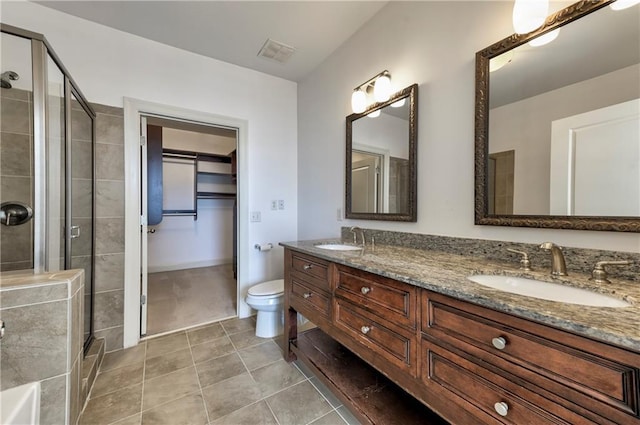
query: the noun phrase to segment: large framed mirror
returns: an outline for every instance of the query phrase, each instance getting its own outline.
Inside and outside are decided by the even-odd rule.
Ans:
[[[614,1],[589,0],[573,4],[548,17],[544,26],[527,35],[515,34],[476,53],[475,174],[475,224],[492,225],[639,232],[640,225],[640,4],[620,11],[609,7]],[[558,37],[547,45],[531,46],[543,36],[559,29]]]
[[[392,95],[388,101],[373,104],[362,113],[349,115],[346,119],[346,193],[345,218],[358,219],[417,222],[417,168],[416,164],[417,146],[417,101],[418,85],[414,84]]]

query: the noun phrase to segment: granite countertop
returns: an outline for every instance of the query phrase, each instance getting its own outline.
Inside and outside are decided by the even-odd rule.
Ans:
[[[589,275],[569,272],[569,276],[553,277],[548,270],[520,271],[517,264],[489,261],[484,258],[453,254],[436,251],[377,244],[373,249],[368,247],[363,251],[334,251],[314,247],[322,243],[345,243],[339,240],[332,239],[280,243],[286,248],[390,278],[469,302],[518,316],[640,352],[640,284],[611,278],[611,283],[597,284],[589,280]],[[470,281],[467,277],[476,274],[503,275],[524,277],[586,289],[624,300],[632,305],[622,308],[594,307],[544,300],[495,290]]]

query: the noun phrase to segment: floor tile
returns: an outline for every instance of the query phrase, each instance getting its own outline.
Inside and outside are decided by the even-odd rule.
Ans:
[[[90,398],[93,398],[101,396],[121,389],[127,387],[138,384],[142,382],[144,362],[139,362],[139,363],[103,372],[98,375],[91,390]]]
[[[199,391],[200,389],[194,367],[190,367],[146,381],[144,386],[143,405],[143,411],[162,404]]]
[[[346,425],[346,423],[342,417],[335,411],[332,411],[313,422],[309,425]]]
[[[207,341],[225,336],[225,331],[220,323],[216,323],[208,325],[191,330],[187,331],[187,335],[191,346],[195,345],[200,344]]]
[[[235,349],[228,336],[224,336],[224,337],[208,341],[204,343],[192,346],[191,349],[194,362],[199,363],[205,361],[231,353],[235,351]]]
[[[238,352],[240,356],[249,370],[257,369],[258,368],[274,362],[283,358],[282,353],[277,345],[272,340],[264,343],[243,349]]]
[[[249,330],[229,335],[229,336],[236,349],[240,350],[247,347],[260,344],[268,341],[268,339],[257,337],[255,334],[255,330]]]
[[[237,353],[234,353],[204,362],[196,364],[197,373],[202,387],[205,387],[224,380],[241,374],[247,371],[246,369]]]
[[[281,360],[250,372],[256,382],[257,386],[260,390],[263,397],[266,397],[288,387],[289,387],[306,379],[294,366]]]
[[[105,353],[99,370],[102,372],[116,368],[144,361],[146,348],[146,342],[143,341],[136,346],[126,349]]]
[[[338,408],[343,404],[316,376],[310,379],[311,384],[324,396],[333,408]]]
[[[244,373],[213,385],[203,388],[202,391],[209,415],[209,419],[212,421],[227,415],[237,410],[254,403],[262,398],[259,390],[256,386],[254,381],[248,373]]]
[[[202,395],[198,393],[189,395],[146,411],[142,412],[142,425],[206,425],[208,420]]]
[[[113,423],[112,425],[141,425],[141,415],[142,414],[138,413],[136,414],[128,417]]]
[[[141,411],[142,388],[142,384],[126,388],[100,397],[90,399],[87,404],[79,422],[80,425],[87,425],[108,424],[133,415]]]
[[[240,409],[228,415],[211,422],[212,425],[277,425],[277,422],[270,409],[264,401],[259,402]]]
[[[193,362],[190,349],[183,349],[147,359],[145,366],[145,374],[144,379],[147,380],[170,373],[183,368],[188,367],[193,365]]]
[[[323,416],[332,410],[331,406],[325,400],[308,381],[304,381],[294,386],[286,389],[266,399],[267,402],[281,425],[292,425],[307,424]]]
[[[179,332],[156,338],[153,338],[146,341],[147,345],[146,358],[149,358],[179,350],[189,348],[187,337],[185,331]]]
[[[229,319],[221,322],[222,326],[228,334],[232,334],[244,331],[251,330],[255,331],[255,321],[253,317],[249,317],[247,318],[239,319],[237,318]]]
[[[352,425],[360,425],[360,423],[352,413],[344,406],[342,406],[337,409],[336,410],[345,421],[347,424]]]

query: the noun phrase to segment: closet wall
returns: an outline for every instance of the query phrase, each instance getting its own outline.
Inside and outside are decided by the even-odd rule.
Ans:
[[[182,216],[164,215],[160,224],[149,226],[156,231],[148,234],[148,272],[154,272],[185,269],[232,263],[234,247],[233,240],[234,206],[234,195],[221,197],[199,196],[194,206],[193,195],[193,182],[197,179],[197,192],[235,192],[235,185],[231,176],[231,164],[222,164],[205,161],[197,161],[200,173],[194,174],[194,161],[165,156],[163,160],[163,209],[168,210],[178,210],[197,209],[197,216]],[[162,146],[164,150],[175,150],[193,152],[201,154],[230,155],[236,148],[235,131],[221,129],[220,134],[208,134],[162,127]]]

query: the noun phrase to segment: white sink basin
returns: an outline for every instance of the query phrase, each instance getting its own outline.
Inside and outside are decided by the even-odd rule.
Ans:
[[[326,244],[316,245],[315,247],[317,248],[338,251],[353,251],[360,250],[363,248],[361,247],[344,244],[339,244],[335,243],[337,244]]]
[[[40,424],[40,395],[41,391],[40,382],[34,382],[5,390],[0,393],[0,424],[5,425]]]
[[[474,275],[467,278],[476,283],[499,290],[526,296],[547,300],[588,306],[609,307],[628,307],[630,304],[622,300],[609,296],[578,288],[526,278],[495,275]]]

